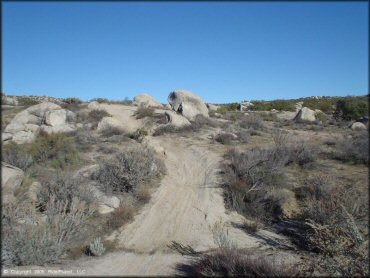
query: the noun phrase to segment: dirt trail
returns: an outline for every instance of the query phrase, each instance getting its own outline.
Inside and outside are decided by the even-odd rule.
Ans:
[[[173,241],[192,246],[196,251],[204,251],[216,247],[210,228],[217,221],[230,222],[232,216],[226,214],[220,188],[218,182],[218,167],[220,159],[220,155],[209,150],[204,146],[196,146],[193,139],[156,137],[152,138],[166,150],[166,160],[167,174],[163,179],[160,186],[153,195],[150,201],[135,218],[133,222],[123,227],[121,231],[115,232],[115,238],[118,243],[117,249],[130,250],[111,253],[99,258],[86,258],[79,261],[75,267],[87,270],[88,275],[169,275],[174,274],[174,265],[187,259],[167,247]],[[243,243],[242,247],[258,247],[258,241],[250,238],[243,232],[230,226],[229,235],[235,243]]]

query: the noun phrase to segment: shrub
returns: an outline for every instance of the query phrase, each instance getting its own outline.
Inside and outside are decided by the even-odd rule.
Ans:
[[[279,119],[276,114],[277,113],[266,112],[268,113],[260,113],[259,116],[260,116],[262,120],[267,121],[271,121],[275,122],[279,121]]]
[[[106,128],[105,128],[100,131],[100,134],[105,137],[110,137],[116,135],[120,135],[125,134],[125,132],[122,128],[114,126],[110,126]]]
[[[130,137],[135,140],[141,140],[143,137],[148,136],[148,131],[144,128],[140,128],[136,130]]]
[[[105,251],[106,250],[104,246],[103,242],[102,242],[100,237],[96,238],[95,238],[93,242],[89,244],[88,250],[89,254],[92,254],[94,256],[102,256]]]
[[[171,124],[167,124],[165,125],[161,125],[158,127],[156,129],[153,133],[153,136],[159,136],[164,134],[173,133],[185,133],[194,131],[194,127],[193,125],[189,125],[181,127],[177,127]]]
[[[294,140],[287,134],[281,131],[276,131],[272,134],[275,147],[275,155],[281,159],[279,160],[285,161],[285,164],[292,163],[296,163],[301,166],[306,166],[304,167],[312,166],[316,160],[317,149],[312,146],[310,146],[304,141]]]
[[[50,162],[50,165],[55,168],[63,168],[78,161],[78,155],[75,143],[74,138],[62,133],[53,133],[49,134],[45,133],[40,133],[36,140],[27,147],[29,154],[33,157],[36,162],[43,163]]]
[[[253,105],[248,108],[249,110],[256,111],[269,111],[273,109],[281,111],[295,111],[295,104],[294,100],[275,100],[271,101],[252,101]]]
[[[32,164],[33,163],[33,159],[32,155],[30,155],[24,147],[17,144],[13,142],[11,142],[6,145],[3,146],[2,153],[2,161],[6,162],[23,170],[27,170]]]
[[[274,257],[266,257],[258,256],[252,253],[243,251],[234,248],[230,249],[220,249],[210,254],[203,255],[193,261],[190,266],[193,276],[209,277],[207,276],[228,277],[232,276],[249,277],[288,277],[295,276],[297,273],[292,266],[287,265]]]
[[[147,148],[138,148],[119,153],[112,158],[105,161],[101,164],[98,171],[93,176],[93,178],[99,181],[102,186],[106,191],[131,192],[141,183],[149,180],[153,177],[159,174],[158,167],[159,163],[155,157],[152,150]]]
[[[271,209],[275,200],[267,199],[267,192],[272,188],[285,186],[285,180],[281,171],[286,162],[284,158],[277,155],[273,149],[254,149],[243,152],[231,151],[227,153],[226,157],[229,158],[230,164],[224,165],[224,192],[226,205],[230,208],[234,209],[245,216],[268,221],[273,217],[273,209]]]
[[[141,119],[147,117],[153,117],[155,110],[153,107],[138,107],[135,113],[136,119]]]
[[[45,219],[32,208],[34,207],[23,204],[7,204],[3,212],[2,222],[3,226],[2,235],[3,235],[2,248],[2,263],[7,266],[26,265],[42,265],[57,261],[66,252],[67,248],[82,236],[85,236],[86,231],[84,229],[86,222],[91,216],[94,210],[76,197],[74,197],[70,203],[63,201],[57,201],[55,196],[51,196],[50,201],[46,206]]]
[[[224,125],[224,124],[214,119],[208,118],[210,117],[206,117],[200,114],[197,114],[193,121],[191,121],[193,131],[194,130],[199,130],[202,128],[207,126],[212,127],[220,127]]]
[[[94,98],[90,100],[90,102],[97,101],[95,102],[102,103],[109,103],[109,100],[106,98]]]
[[[226,145],[231,144],[234,139],[234,138],[233,134],[229,133],[220,133],[215,136],[214,140],[222,144]]]
[[[133,218],[135,209],[135,201],[131,198],[128,196],[126,196],[125,201],[121,203],[120,207],[119,207],[112,212],[105,225],[108,232],[115,230],[119,228],[125,224],[127,222]]]
[[[65,98],[61,100],[67,104],[81,104],[82,102],[82,100],[78,98],[73,97],[69,98]]]
[[[240,109],[240,104],[238,103],[230,103],[228,104],[220,104],[220,106],[217,110],[216,112],[222,114],[226,114],[228,112],[235,111],[239,111]]]
[[[38,200],[38,206],[41,211],[45,210],[47,205],[52,205],[51,199],[55,197],[55,202],[63,201],[67,204],[71,204],[73,198],[78,197],[80,201],[84,201],[87,205],[91,206],[95,206],[95,198],[92,190],[82,184],[81,178],[73,178],[71,173],[59,171],[55,173],[47,176],[42,179],[41,182],[42,185],[36,193]]]
[[[34,99],[30,97],[23,96],[19,96],[17,97],[18,103],[21,106],[30,106],[35,105],[40,103],[41,102],[37,101]]]
[[[347,162],[368,164],[369,162],[369,139],[368,132],[364,131],[356,135],[352,138],[348,137],[345,137],[336,143],[336,149],[334,153],[332,153],[332,158]]]
[[[234,247],[234,243],[233,243],[228,235],[228,230],[225,225],[226,224],[221,221],[217,221],[211,228],[212,236],[213,234],[213,239],[215,243],[220,248],[230,248]]]
[[[241,128],[258,130],[262,128],[263,126],[263,122],[262,118],[258,115],[254,114],[250,114],[243,117],[238,123],[238,124]]]
[[[237,136],[238,136],[238,140],[243,143],[245,143],[249,142],[251,134],[251,131],[250,130],[240,129],[242,130],[238,131]]]
[[[93,123],[97,123],[101,121],[104,117],[110,117],[113,115],[110,115],[107,111],[103,110],[94,109],[89,112],[87,120]]]
[[[341,119],[349,121],[352,120],[357,120],[363,116],[364,116],[368,115],[369,111],[368,101],[368,97],[347,97],[338,101],[336,104],[336,108],[334,113],[334,117],[337,119]]]

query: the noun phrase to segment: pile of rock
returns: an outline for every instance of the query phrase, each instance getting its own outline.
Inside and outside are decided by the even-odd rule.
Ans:
[[[77,127],[75,126],[76,116],[74,112],[61,108],[58,104],[46,102],[35,105],[31,106],[17,114],[6,127],[2,135],[2,142],[11,140],[18,144],[29,143],[34,141],[40,131],[49,133],[71,132]]]

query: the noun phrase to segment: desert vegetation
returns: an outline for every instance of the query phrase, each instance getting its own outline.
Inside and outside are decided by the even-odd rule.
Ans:
[[[155,101],[153,105],[142,106],[129,101],[117,102],[105,99],[94,99],[100,104],[92,108],[77,98],[60,99],[62,109],[53,107],[67,118],[71,129],[54,132],[40,128],[31,142],[19,143],[12,139],[3,142],[2,157],[3,167],[16,167],[23,177],[10,196],[6,195],[2,217],[3,234],[2,264],[8,267],[35,265],[46,266],[63,263],[65,259],[85,264],[94,269],[96,263],[111,264],[110,254],[113,250],[126,268],[130,268],[128,257],[134,253],[140,259],[152,256],[154,262],[164,254],[173,258],[179,253],[187,260],[170,266],[180,274],[200,276],[368,276],[368,162],[368,132],[367,128],[351,129],[351,124],[367,115],[366,97],[346,97],[252,102],[249,111],[241,111],[238,103],[220,105],[211,112],[200,113],[192,115],[162,107]],[[316,110],[314,120],[297,120],[294,115],[297,101],[303,101],[303,106]],[[3,131],[24,108],[18,105],[4,110]],[[91,261],[80,262],[80,257],[93,257]],[[192,99],[193,110],[199,108]]]

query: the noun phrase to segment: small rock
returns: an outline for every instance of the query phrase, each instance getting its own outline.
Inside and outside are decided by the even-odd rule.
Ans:
[[[351,129],[356,130],[365,130],[367,129],[366,125],[360,122],[357,122],[353,123],[350,127]]]

